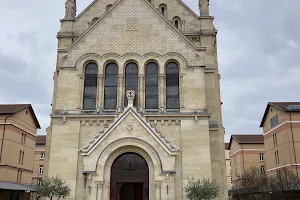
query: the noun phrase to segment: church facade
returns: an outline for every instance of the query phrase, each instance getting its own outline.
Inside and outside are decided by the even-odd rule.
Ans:
[[[58,41],[57,66],[54,75],[54,86],[51,119],[51,123],[47,131],[45,175],[50,176],[58,176],[70,184],[71,194],[67,199],[78,200],[185,200],[184,187],[190,177],[199,178],[206,177],[217,180],[221,187],[218,199],[227,199],[226,173],[224,151],[224,129],[222,125],[220,90],[217,56],[216,33],[213,23],[213,17],[209,15],[209,0],[199,0],[200,17],[196,14],[180,0],[96,0],[76,16],[76,0],[67,0],[65,4],[65,16],[61,21],[61,28],[57,35]]]

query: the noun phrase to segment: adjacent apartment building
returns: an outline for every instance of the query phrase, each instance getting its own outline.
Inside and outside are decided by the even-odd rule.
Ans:
[[[39,185],[44,173],[44,165],[45,151],[46,135],[38,135],[36,139],[36,143],[34,152],[33,165],[33,175],[32,180],[33,184]]]
[[[232,135],[230,141],[229,145],[230,153],[231,171],[232,177],[232,186],[234,187],[235,182],[243,173],[245,171],[252,166],[256,166],[260,168],[262,172],[265,172],[265,168],[264,153],[265,152],[264,145],[264,139],[263,135]]]
[[[294,171],[298,176],[300,165],[299,163],[300,159],[300,102],[269,102],[266,107],[260,126],[263,130],[263,134],[265,143],[265,156],[266,170],[268,174],[276,173],[280,169],[286,167]]]
[[[30,198],[31,192],[35,190],[31,185],[32,181],[33,168],[32,163],[34,153],[36,138],[36,130],[41,128],[32,107],[30,104],[10,104],[8,105],[0,105],[0,200],[13,199],[19,199],[23,200]]]
[[[230,154],[229,143],[225,143],[225,154],[226,166],[226,170],[227,186],[228,190],[230,190],[232,186],[231,168],[230,158]]]

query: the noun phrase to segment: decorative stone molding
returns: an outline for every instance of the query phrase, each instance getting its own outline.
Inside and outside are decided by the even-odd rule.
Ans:
[[[157,126],[155,125],[163,126],[161,125],[167,126],[171,126],[169,125],[175,126],[176,124],[176,126],[180,125],[180,120],[150,120],[151,125]]]
[[[127,29],[125,30],[134,31],[135,31],[139,29],[138,24],[139,26],[138,21],[138,19],[136,18],[128,18],[126,21],[127,25],[126,23]]]
[[[111,120],[82,120],[81,123],[82,126],[107,126],[113,121]]]
[[[150,123],[145,120],[141,115],[141,114],[133,110],[132,105],[129,104],[129,101],[128,103],[129,107],[125,109],[123,114],[118,116],[112,124],[107,127],[107,128],[102,135],[98,135],[94,137],[93,141],[90,142],[88,146],[84,147],[79,150],[82,154],[83,155],[87,155],[91,154],[98,145],[123,121],[123,120],[130,112],[132,115],[146,130],[161,146],[169,155],[177,155],[177,153],[178,149],[170,144],[170,143],[166,138],[162,136],[160,132],[159,132],[154,128],[152,128]],[[128,91],[128,95],[127,93],[128,98],[132,98],[135,94],[134,95],[134,91]]]

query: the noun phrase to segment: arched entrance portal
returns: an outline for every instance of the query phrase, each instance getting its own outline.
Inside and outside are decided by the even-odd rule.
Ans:
[[[149,200],[149,172],[148,165],[144,158],[138,154],[134,153],[125,153],[116,158],[113,164],[111,169],[110,196],[110,200]]]

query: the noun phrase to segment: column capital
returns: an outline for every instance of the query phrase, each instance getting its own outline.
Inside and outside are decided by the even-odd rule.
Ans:
[[[166,76],[166,74],[159,74],[160,79],[161,78],[165,78]]]
[[[98,74],[98,78],[102,78],[100,79],[104,78],[104,75],[103,74]]]
[[[124,78],[124,74],[118,74],[118,78]]]
[[[154,181],[154,184],[157,189],[161,188],[161,181]]]
[[[105,181],[96,181],[97,188],[99,189],[103,188],[104,182]]]

